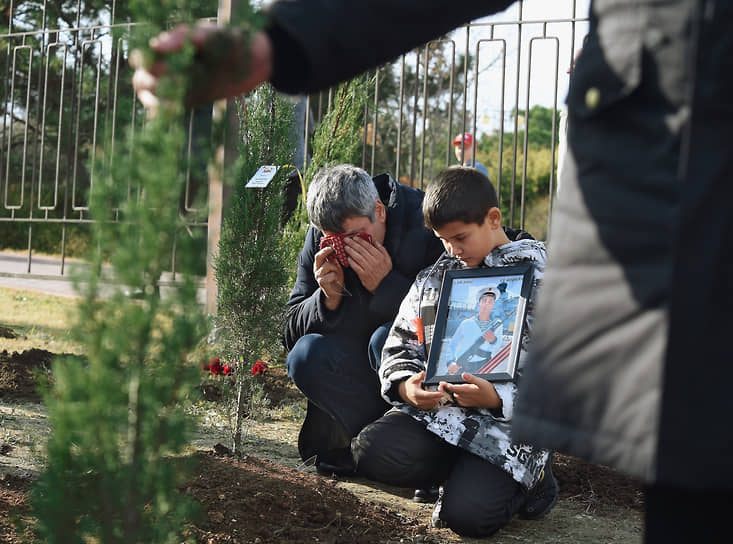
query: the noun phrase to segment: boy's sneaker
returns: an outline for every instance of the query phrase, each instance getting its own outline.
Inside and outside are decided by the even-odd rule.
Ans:
[[[525,503],[519,512],[519,518],[527,520],[537,520],[547,515],[557,502],[559,493],[559,486],[557,481],[552,472],[551,464],[554,455],[550,454],[539,481],[527,494]]]
[[[443,485],[439,487],[438,497],[433,510],[431,517],[431,526],[434,528],[444,528],[448,526],[445,523],[440,517],[440,512],[442,507],[442,503],[444,491]]]

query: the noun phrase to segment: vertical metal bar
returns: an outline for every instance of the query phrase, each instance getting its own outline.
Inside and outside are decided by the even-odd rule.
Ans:
[[[429,44],[426,44],[424,48],[423,75],[423,105],[422,126],[420,150],[420,158],[419,177],[420,187],[424,189],[424,178],[425,148],[426,130],[428,113],[427,102],[428,75],[429,61]]]
[[[410,185],[414,185],[415,176],[416,144],[417,105],[418,95],[419,76],[420,58],[419,50],[416,51],[415,86],[413,96],[413,111],[412,130],[410,146]]]
[[[63,120],[62,114],[64,102],[63,91],[65,80],[65,62],[67,49],[65,44],[49,43],[47,47],[48,51],[46,56],[45,81],[44,87],[43,108],[41,127],[41,141],[45,141],[46,131],[46,114],[48,107],[48,89],[49,67],[52,48],[59,47],[64,51],[64,68],[62,68],[59,102],[59,118],[57,130],[56,147],[56,157],[54,169],[55,174],[54,181],[54,187],[52,205],[43,205],[42,200],[43,178],[44,174],[43,170],[45,153],[42,146],[39,162],[38,191],[38,200],[37,207],[41,210],[45,210],[48,217],[48,211],[56,209],[58,202],[58,192],[60,169],[62,136]]]
[[[556,51],[555,55],[556,61],[554,79],[553,107],[552,116],[551,151],[551,162],[549,186],[549,201],[547,217],[547,237],[549,237],[551,222],[551,217],[555,199],[556,173],[556,164],[555,160],[557,143],[557,133],[558,129],[557,124],[558,90],[559,62],[560,51],[559,50],[560,45],[558,39],[554,37]]]
[[[376,158],[377,141],[378,119],[379,91],[379,87],[380,69],[377,67],[375,75],[374,107],[372,125],[373,123],[372,132],[372,147],[370,169],[371,174],[374,175]]]
[[[399,180],[401,160],[401,148],[402,132],[404,100],[405,82],[405,56],[404,53],[401,57],[400,82],[399,88],[398,107],[399,108],[398,115],[397,137],[396,150],[395,179]]]
[[[525,107],[523,146],[522,175],[522,180],[520,198],[520,223],[521,229],[525,227],[526,196],[527,174],[528,152],[528,135],[530,127],[530,97],[532,69],[532,57],[535,38],[531,38],[529,42],[528,60],[527,67],[527,87]]]
[[[514,227],[515,213],[515,196],[517,160],[518,132],[518,111],[521,65],[521,47],[523,11],[523,0],[519,1],[519,22],[517,26],[517,40],[518,44],[517,51],[517,63],[515,87],[514,122],[513,149],[513,160],[511,184],[510,197],[510,219],[509,224]]]
[[[455,41],[450,40],[451,48],[451,59],[450,68],[449,89],[448,120],[447,128],[448,132],[447,136],[446,159],[446,165],[450,165],[451,161],[453,132],[453,128],[454,96],[455,77],[456,59],[456,48]]]
[[[470,25],[466,25],[466,39],[464,51],[465,53],[463,71],[463,106],[461,132],[462,134],[466,133],[468,101],[468,69],[470,45]],[[462,153],[462,157],[465,157],[465,139],[462,138],[461,144]]]
[[[367,96],[364,101],[362,119],[362,131],[361,138],[362,152],[360,166],[361,168],[366,170],[366,161],[367,149],[369,109],[369,105],[368,96]]]
[[[497,192],[501,200],[501,190],[503,166],[503,159],[504,147],[503,143],[504,129],[505,101],[506,75],[506,52],[507,48],[505,40],[500,39],[502,46],[502,68],[500,108],[499,145],[499,150],[497,182]],[[492,24],[490,38],[494,41],[494,27]]]
[[[310,135],[311,100],[310,95],[306,95],[305,110],[305,124],[304,131],[305,129],[304,139],[303,162],[301,169],[302,175],[306,175],[305,174],[308,164],[308,154]]]
[[[32,48],[27,45],[14,46],[13,53],[10,100],[12,105],[15,92],[15,78],[18,53],[19,50],[28,50],[29,54],[28,63],[28,81],[26,87],[26,94],[24,108],[25,113],[29,111],[30,100],[31,80],[30,76],[32,69]],[[6,209],[11,209],[20,210],[25,202],[24,196],[25,192],[26,164],[28,141],[28,134],[30,129],[27,115],[25,121],[25,127],[23,135],[23,144],[22,157],[20,202],[14,206],[8,205],[8,187],[9,183],[6,184],[5,203]],[[10,159],[12,148],[12,136],[14,133],[15,117],[12,113],[10,116],[10,138],[8,144],[8,151],[6,167],[7,175],[10,176]]]
[[[33,143],[31,163],[31,175],[29,199],[29,220],[28,247],[28,273],[31,273],[32,259],[32,240],[34,193],[36,186],[37,177],[36,172],[36,165],[38,160],[39,146],[39,139],[43,143],[36,132],[33,139]],[[38,74],[34,131],[36,131],[39,125],[40,105],[41,101],[42,89],[43,58],[45,50],[47,19],[47,0],[44,0],[42,11],[42,27],[43,31],[40,35]],[[32,72],[29,68],[29,89],[32,79]],[[26,117],[30,118],[30,110],[26,107]]]

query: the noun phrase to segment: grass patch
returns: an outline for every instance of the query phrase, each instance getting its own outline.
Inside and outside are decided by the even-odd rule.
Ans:
[[[0,287],[0,306],[3,310],[0,319],[0,326],[15,332],[16,338],[0,337],[0,350],[6,350],[10,352],[20,352],[34,348],[43,349],[56,353],[69,353],[82,354],[82,346],[72,340],[70,328],[77,311],[78,299],[56,296],[24,290]]]

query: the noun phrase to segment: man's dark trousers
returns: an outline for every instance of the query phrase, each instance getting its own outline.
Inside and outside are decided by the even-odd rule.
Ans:
[[[348,447],[351,438],[357,435],[362,428],[385,413],[390,407],[381,397],[378,376],[370,365],[369,350],[359,339],[335,335],[307,334],[299,339],[287,357],[288,375],[309,400],[308,414],[299,438],[299,450],[304,460],[315,454],[322,454],[332,450]]]

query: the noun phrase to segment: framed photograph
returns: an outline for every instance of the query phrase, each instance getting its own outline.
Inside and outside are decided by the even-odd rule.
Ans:
[[[450,270],[445,273],[439,297],[434,333],[428,356],[425,386],[435,389],[441,381],[451,383],[463,383],[462,372],[468,372],[490,381],[509,381],[515,378],[527,310],[527,303],[531,289],[532,271],[530,263],[507,267],[496,267]]]

